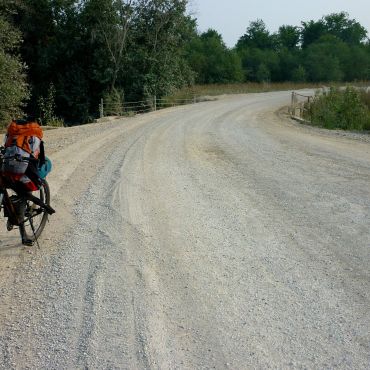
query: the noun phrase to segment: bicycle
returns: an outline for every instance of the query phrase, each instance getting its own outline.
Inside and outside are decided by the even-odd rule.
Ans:
[[[0,146],[0,212],[2,209],[7,220],[7,230],[11,231],[14,227],[18,227],[22,240],[23,244],[32,245],[35,241],[38,245],[38,239],[43,231],[49,216],[56,212],[50,205],[50,191],[49,186],[46,180],[40,178],[40,183],[39,190],[32,194],[28,192],[17,193],[15,189],[14,183],[5,176],[1,171],[4,154],[4,148]]]

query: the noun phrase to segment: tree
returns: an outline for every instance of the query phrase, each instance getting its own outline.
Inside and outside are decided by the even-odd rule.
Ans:
[[[265,24],[263,20],[257,19],[256,21],[252,21],[247,29],[247,31],[238,41],[236,46],[238,50],[246,48],[270,49],[274,47],[274,39],[267,29]]]
[[[307,78],[307,73],[305,69],[302,65],[299,65],[298,67],[294,69],[292,73],[291,80],[295,82],[306,82]]]
[[[21,114],[22,112],[21,108],[23,107],[26,100],[29,96],[28,87],[25,77],[25,66],[21,61],[17,54],[21,40],[21,33],[5,18],[4,13],[0,17],[0,124],[4,125],[6,123],[13,117]]]
[[[82,17],[86,25],[89,25],[89,37],[99,48],[99,57],[103,57],[102,51],[108,55],[110,59],[104,58],[108,62],[103,73],[110,78],[110,91],[114,91],[119,74],[122,70],[127,59],[126,51],[129,40],[129,35],[135,16],[135,0],[88,0],[85,5]]]
[[[249,48],[245,48],[238,51],[238,53],[242,61],[242,66],[245,73],[249,80],[254,81],[260,81],[258,70],[259,70],[262,63],[269,71],[269,78],[272,81],[278,81],[281,75],[280,70],[280,62],[278,53],[275,50],[267,49]]]
[[[269,82],[271,79],[270,71],[267,66],[263,63],[261,63],[258,68],[256,75],[256,78],[258,82]]]
[[[328,34],[335,36],[344,42],[351,45],[358,45],[366,39],[367,33],[366,29],[362,26],[357,21],[353,19],[349,19],[348,13],[342,12],[340,13],[335,13],[328,15],[323,18],[325,25],[326,30]]]
[[[301,32],[302,42],[302,47],[305,48],[317,41],[323,36],[328,35],[334,36],[347,44],[358,45],[366,40],[367,33],[366,29],[362,26],[356,20],[350,19],[348,13],[342,12],[340,13],[335,13],[328,15],[317,21],[302,22]]]
[[[304,66],[308,72],[309,77],[311,81],[329,82],[332,81],[342,81],[345,76],[342,64],[343,59],[349,52],[349,47],[344,42],[333,36],[324,36],[318,41],[309,46],[305,52]]]
[[[137,0],[137,15],[134,26],[133,35],[133,47],[129,56],[131,64],[125,72],[124,77],[129,85],[131,96],[136,97],[162,96],[170,93],[175,89],[184,86],[192,81],[193,75],[184,61],[184,46],[194,33],[195,23],[186,13],[187,0]]]
[[[214,30],[210,29],[208,31],[194,37],[192,41],[188,46],[187,51],[187,59],[191,68],[197,73],[196,80],[197,83],[221,83],[238,82],[242,81],[244,77],[241,65],[241,60],[237,53],[228,49],[224,43],[221,35]]]
[[[298,27],[286,25],[280,26],[277,34],[277,38],[278,44],[280,48],[292,49],[296,49],[298,46],[300,39],[300,31]]]
[[[302,22],[301,32],[301,36],[302,48],[304,49],[308,47],[308,46],[318,40],[326,33],[326,29],[325,24],[323,20],[315,21],[312,20],[308,22]]]

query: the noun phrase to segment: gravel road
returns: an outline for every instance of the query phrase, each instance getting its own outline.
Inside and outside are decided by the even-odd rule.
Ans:
[[[108,123],[54,130],[46,132],[46,146],[55,166],[49,178],[56,213],[42,235],[41,248],[22,248],[16,231],[6,234],[3,220],[0,226],[0,369],[287,369],[370,369],[370,143],[367,137],[309,128],[290,121],[280,108],[289,102],[289,92],[224,97],[217,101],[170,109]]]

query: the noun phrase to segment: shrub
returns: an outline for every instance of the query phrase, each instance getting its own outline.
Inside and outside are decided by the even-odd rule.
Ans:
[[[64,127],[64,121],[55,115],[55,97],[56,91],[54,85],[51,83],[46,97],[41,96],[38,101],[39,108],[40,114],[39,120],[42,125],[46,125],[56,127]]]
[[[306,115],[313,125],[321,126],[330,129],[357,130],[368,130],[370,127],[370,111],[367,105],[365,103],[361,91],[349,87],[344,90],[342,90],[335,88],[331,88],[330,91],[322,93],[317,93],[313,102],[310,106]]]
[[[107,92],[104,96],[104,115],[107,116],[122,116],[124,112],[124,108],[123,104],[124,98],[124,92],[121,90],[113,88],[110,92]]]

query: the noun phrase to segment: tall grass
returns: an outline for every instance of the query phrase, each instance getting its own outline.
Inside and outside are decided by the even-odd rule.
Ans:
[[[357,130],[370,130],[370,92],[352,87],[348,87],[345,89],[331,88],[329,91],[321,93],[317,93],[313,101],[308,108],[305,119],[306,118],[314,125],[330,129]]]
[[[190,99],[196,97],[199,99],[209,96],[215,96],[229,94],[240,94],[255,93],[275,91],[286,90],[296,90],[306,88],[318,88],[323,85],[312,83],[313,84],[284,82],[282,83],[250,83],[228,84],[195,85],[190,87],[186,87],[177,91],[171,95],[166,97],[167,100]]]
[[[302,89],[316,89],[324,86],[322,83],[296,83],[292,82],[270,83],[251,83],[227,84],[219,84],[199,85],[183,88],[168,96],[165,99],[169,101],[180,100],[178,99],[187,100],[196,97],[199,99],[209,96],[214,96],[228,94],[242,94],[266,92],[279,91],[290,91]],[[352,86],[369,86],[370,82],[358,82],[349,84]],[[343,86],[343,83],[331,83],[330,86]]]

